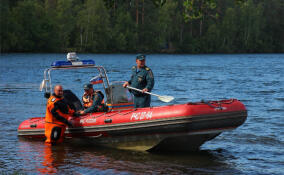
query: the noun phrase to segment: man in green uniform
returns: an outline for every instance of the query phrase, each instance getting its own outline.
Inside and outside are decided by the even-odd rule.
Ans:
[[[131,79],[123,84],[123,87],[130,86],[142,90],[142,93],[134,90],[131,90],[131,92],[134,96],[134,104],[135,108],[137,108],[150,107],[151,97],[151,96],[143,92],[151,92],[154,86],[154,77],[152,72],[150,68],[145,65],[145,60],[146,56],[144,55],[138,55],[136,58],[136,62],[137,66],[133,66],[132,69],[132,74]]]

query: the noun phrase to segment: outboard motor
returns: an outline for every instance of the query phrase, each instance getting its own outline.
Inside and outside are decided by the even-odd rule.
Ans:
[[[76,111],[82,110],[83,108],[83,107],[80,100],[78,98],[71,90],[64,90],[63,92],[64,100],[70,107],[72,109]]]

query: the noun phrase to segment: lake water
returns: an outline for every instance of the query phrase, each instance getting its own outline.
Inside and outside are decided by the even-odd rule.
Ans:
[[[153,154],[145,152],[127,151],[97,147],[91,145],[79,144],[74,145],[66,143],[52,148],[46,147],[42,141],[24,140],[17,137],[17,127],[22,121],[32,117],[44,116],[46,101],[43,97],[43,92],[38,91],[39,85],[43,78],[43,71],[55,60],[65,60],[65,54],[2,54],[0,58],[0,121],[1,125],[0,144],[0,174],[20,173],[27,174],[43,174],[47,173],[68,174],[207,174],[211,175],[220,174],[284,174],[284,54],[258,54],[224,55],[166,55],[156,54],[147,56],[147,65],[152,69],[155,76],[155,86],[153,92],[158,94],[175,96],[175,101],[170,103],[185,103],[190,101],[194,102],[202,100],[216,100],[228,98],[235,98],[241,100],[246,106],[248,110],[248,119],[242,126],[230,132],[225,132],[202,146],[200,151],[189,153]],[[80,59],[94,59],[97,65],[102,65],[107,69],[110,81],[121,81],[130,79],[131,68],[135,63],[135,55],[127,54],[79,54]],[[96,74],[88,70],[78,70],[75,74],[69,71],[52,73],[53,84],[60,82],[65,87],[74,91],[78,96],[82,96],[82,85]],[[155,106],[166,105],[153,96],[151,105]]]

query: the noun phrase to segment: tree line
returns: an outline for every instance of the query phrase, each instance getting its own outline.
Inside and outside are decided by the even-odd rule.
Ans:
[[[284,53],[284,0],[278,0],[0,0],[0,7],[1,13],[0,52],[66,52],[71,51],[101,53],[134,53],[138,52],[151,53],[263,53]]]

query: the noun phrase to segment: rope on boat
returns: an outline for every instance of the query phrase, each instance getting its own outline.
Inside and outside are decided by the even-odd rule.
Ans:
[[[223,108],[222,109],[222,104],[219,102],[217,102],[217,104],[218,106],[211,105],[213,104],[209,101],[206,102],[205,100],[203,103],[206,104],[211,107],[218,110],[222,110]]]
[[[229,104],[233,103],[236,99],[230,99],[230,101],[226,100],[216,101],[206,101],[202,99],[201,102],[189,102],[186,104],[191,105],[195,105],[206,104],[211,107],[218,110],[223,110],[222,104]],[[217,104],[217,106],[212,105],[214,104]]]

